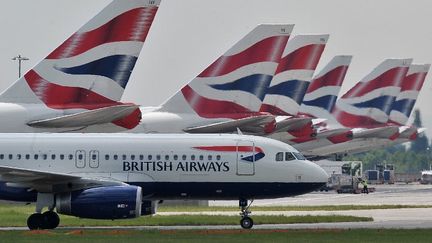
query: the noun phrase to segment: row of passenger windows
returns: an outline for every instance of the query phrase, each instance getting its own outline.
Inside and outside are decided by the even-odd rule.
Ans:
[[[50,157],[52,161],[57,158],[57,154],[51,154],[49,157],[48,154],[35,154],[32,156],[29,154],[21,155],[23,154],[15,154],[17,155],[11,154],[6,155],[4,154],[0,154],[0,160],[7,158],[11,160],[15,158],[19,160],[23,159],[28,160],[32,159],[37,160],[39,159],[46,160]],[[139,156],[133,155],[128,156],[126,155],[121,155],[122,160],[127,160],[129,157],[132,161],[136,159],[142,160],[146,159],[144,155],[137,155]],[[182,155],[181,158],[183,160],[187,160],[189,157],[192,161],[197,159],[200,160],[204,160],[204,155],[198,155],[200,156],[192,155],[188,156],[186,155]],[[59,157],[60,160],[64,160],[66,159],[71,160],[75,159],[73,154],[64,155],[66,154],[60,154]],[[105,160],[110,160],[111,157],[114,160],[119,160],[120,156],[116,154],[112,155],[106,154],[105,156]],[[154,155],[147,155],[147,160],[151,161],[154,157],[158,162],[162,159],[161,155],[152,156]],[[92,152],[91,157],[92,160],[98,160],[98,155]],[[84,160],[84,154],[78,154],[77,157],[78,160]],[[173,155],[172,159],[176,161],[181,157],[179,155]],[[170,155],[165,155],[164,158],[167,162],[171,157]],[[213,156],[208,154],[207,158],[209,161],[213,160]],[[216,155],[215,158],[217,161],[221,160],[221,155]]]
[[[300,160],[306,160],[306,158],[300,153],[296,152],[290,153],[292,152],[278,152],[276,155],[276,161],[285,161]]]

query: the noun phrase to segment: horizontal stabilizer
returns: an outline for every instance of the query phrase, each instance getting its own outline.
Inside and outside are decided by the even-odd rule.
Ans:
[[[356,138],[380,138],[391,139],[394,135],[399,133],[399,127],[397,126],[384,126],[386,127],[382,127],[367,129],[357,130],[353,130],[353,137]]]
[[[334,129],[319,131],[318,130],[316,138],[325,138],[333,136],[340,134],[343,134],[351,130],[350,128],[336,128],[338,129]]]
[[[275,132],[282,132],[294,130],[299,129],[303,127],[312,121],[312,118],[306,117],[292,117],[283,120],[276,123],[276,128]]]
[[[257,127],[263,124],[271,122],[275,117],[271,115],[263,115],[261,116],[256,116],[248,117],[236,120],[227,121],[221,122],[200,126],[192,127],[184,129],[185,132],[190,133],[224,133],[235,132],[239,129],[245,132],[250,132],[252,127]],[[255,130],[251,132],[256,132]]]
[[[67,128],[84,127],[94,125],[110,123],[117,120],[121,119],[133,113],[140,106],[133,104],[122,104],[81,112],[79,113],[52,118],[33,121],[26,124],[32,127],[45,128]]]

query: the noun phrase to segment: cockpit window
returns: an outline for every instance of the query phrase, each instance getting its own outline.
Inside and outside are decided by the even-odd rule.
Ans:
[[[283,161],[284,157],[284,153],[282,152],[278,152],[276,155],[276,161]]]
[[[285,152],[285,161],[291,161],[296,159],[292,153],[290,152]]]
[[[293,153],[298,160],[306,160],[306,158],[300,153],[297,152]]]

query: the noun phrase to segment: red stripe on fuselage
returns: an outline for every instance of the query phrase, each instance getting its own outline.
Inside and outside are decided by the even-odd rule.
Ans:
[[[208,151],[223,152],[256,152],[263,153],[263,151],[260,147],[248,146],[202,146],[198,147],[193,147],[196,149]]]
[[[148,7],[146,8],[139,8],[131,10],[120,15],[98,28],[88,32],[80,33],[76,33],[68,39],[59,47],[48,56],[47,59],[57,59],[73,57],[100,45],[113,42],[128,41],[144,42],[151,26],[158,9],[157,7]],[[143,28],[138,25],[142,23],[142,18],[147,18],[145,22],[145,27]],[[149,15],[146,17],[143,15]]]

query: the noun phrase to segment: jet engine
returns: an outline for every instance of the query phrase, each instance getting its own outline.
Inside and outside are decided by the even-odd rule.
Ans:
[[[135,218],[141,216],[142,200],[142,188],[135,186],[112,186],[108,187],[99,187],[59,194],[56,195],[56,208],[58,213],[84,218],[97,219],[118,219]]]

